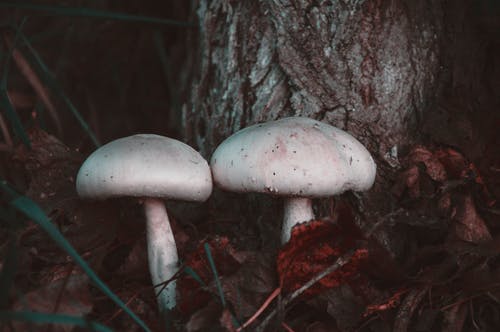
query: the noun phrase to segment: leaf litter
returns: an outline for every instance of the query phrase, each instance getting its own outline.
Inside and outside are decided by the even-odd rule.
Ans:
[[[252,317],[246,330],[265,331],[278,327],[295,331],[384,331],[431,330],[458,331],[470,328],[485,329],[498,326],[500,290],[500,249],[498,215],[490,212],[499,208],[494,191],[488,186],[489,182],[464,155],[452,148],[419,145],[409,151],[392,189],[392,196],[399,209],[391,217],[408,240],[404,252],[392,252],[380,245],[369,232],[358,227],[360,223],[368,223],[343,195],[336,199],[336,216],[300,224],[293,229],[291,240],[276,253],[245,249],[229,237],[210,234],[200,239],[193,236],[192,225],[183,224],[182,215],[173,217],[174,231],[180,243],[182,266],[191,268],[194,274],[182,273],[178,276],[178,310],[176,323],[181,331],[242,331],[241,326]],[[12,162],[18,167],[14,178],[26,180],[26,195],[39,202],[79,251],[114,288],[154,329],[159,326],[153,289],[149,284],[142,217],[138,203],[124,199],[98,203],[78,200],[74,187],[74,178],[83,157],[40,129],[29,132],[34,149],[16,148]],[[94,292],[87,279],[28,223],[23,229],[20,244],[31,254],[20,256],[35,274],[30,278],[19,276],[15,282],[25,296],[12,296],[11,307],[16,309],[30,303],[35,311],[49,310],[97,318],[116,327],[129,327],[128,319]],[[204,247],[209,246],[218,274],[215,281]],[[222,307],[216,285],[221,284],[226,306]],[[332,267],[331,272],[316,280],[317,276]],[[348,259],[339,265],[339,259],[348,254]],[[192,278],[195,273],[202,282]]]

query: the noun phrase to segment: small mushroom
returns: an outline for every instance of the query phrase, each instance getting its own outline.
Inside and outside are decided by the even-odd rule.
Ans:
[[[231,191],[264,193],[286,197],[285,201],[284,222],[282,229],[282,243],[286,243],[290,238],[291,230],[294,225],[314,218],[311,202],[311,198],[331,196],[349,190],[361,191],[369,189],[375,180],[376,166],[370,154],[364,146],[348,133],[330,125],[312,119],[301,117],[290,117],[247,127],[234,134],[221,143],[213,154],[210,162],[212,170],[214,183],[223,189]]]
[[[83,164],[78,173],[76,183],[77,192],[82,198],[102,199],[127,196],[137,197],[143,200],[146,219],[146,225],[149,265],[152,281],[156,285],[168,280],[178,271],[178,253],[166,210],[162,199],[175,199],[189,201],[204,201],[210,196],[212,189],[212,181],[210,169],[207,162],[199,153],[189,146],[179,141],[158,135],[140,134],[115,140],[101,147],[91,154]],[[159,306],[162,313],[176,307],[175,282],[171,282],[160,294],[161,286],[156,289]]]

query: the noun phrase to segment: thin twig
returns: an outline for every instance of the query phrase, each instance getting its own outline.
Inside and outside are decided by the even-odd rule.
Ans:
[[[282,322],[281,324],[284,329],[288,332],[295,332],[291,327],[286,324],[287,323]]]
[[[481,291],[480,292],[461,299],[457,301],[439,308],[440,311],[445,311],[451,308],[464,303],[472,300],[478,297],[485,295],[491,295],[490,292],[493,289],[499,288],[500,284],[494,284],[489,287]]]
[[[283,299],[282,303],[283,307],[291,302],[298,297],[324,277],[332,273],[346,264],[350,261],[355,252],[355,249],[351,249],[343,255],[338,258],[335,263],[330,266],[316,275],[301,287],[290,294]],[[259,326],[254,331],[264,331],[266,327],[269,323],[272,318],[277,314],[278,310],[274,309],[273,311],[269,313]]]
[[[350,261],[355,253],[359,248],[353,248],[341,256],[330,266],[326,269],[320,272],[301,287],[290,294],[284,298],[282,302],[280,307],[284,307],[298,297],[324,277],[332,273],[338,269],[342,267]],[[403,211],[399,209],[388,214],[382,218],[381,218],[373,225],[370,228],[366,233],[367,238],[371,237],[377,228]],[[254,331],[263,332],[270,321],[277,313],[279,309],[275,309],[267,315],[261,323]]]
[[[258,310],[240,327],[236,330],[236,332],[240,332],[241,331],[247,327],[257,319],[258,317],[280,293],[282,289],[278,287],[272,292]]]
[[[398,313],[397,313],[393,327],[393,331],[397,331],[404,332],[408,331],[408,327],[414,312],[424,297],[430,287],[425,285],[423,288],[414,289],[410,291],[404,300],[399,307]]]
[[[119,315],[124,311],[122,310],[124,309],[120,308],[110,317],[106,320],[105,324],[109,324],[112,321]],[[140,292],[136,292],[125,302],[126,306],[129,306],[132,301],[138,297],[139,293]]]

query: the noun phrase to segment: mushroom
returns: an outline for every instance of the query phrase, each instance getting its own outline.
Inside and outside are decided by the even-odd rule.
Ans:
[[[304,117],[289,117],[248,127],[237,132],[221,143],[212,155],[211,164],[214,184],[228,191],[266,193],[274,195],[285,196],[284,213],[284,221],[282,229],[282,243],[286,243],[290,237],[292,227],[298,223],[314,219],[311,198],[331,196],[349,190],[361,191],[369,189],[375,180],[376,166],[370,154],[364,146],[348,133],[330,125]]]
[[[162,136],[149,134],[139,134],[115,140],[101,147],[91,154],[83,164],[77,175],[76,186],[79,196],[85,198],[102,199],[127,196],[142,198],[145,212],[149,267],[153,284],[157,285],[170,279],[178,270],[178,253],[168,216],[162,199],[175,199],[189,201],[204,201],[210,196],[212,189],[212,181],[210,169],[206,160],[195,150],[182,142]],[[175,289],[175,281],[171,281],[163,291],[159,286],[156,291],[161,312],[169,311],[176,306]]]

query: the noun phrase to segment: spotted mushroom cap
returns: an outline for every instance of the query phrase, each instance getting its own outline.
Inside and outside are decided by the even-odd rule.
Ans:
[[[189,146],[179,141],[158,135],[146,134],[140,134],[115,140],[101,147],[91,154],[83,164],[78,173],[76,182],[77,192],[81,197],[102,199],[111,197],[124,196],[157,197],[193,201],[205,201],[212,192],[212,181],[210,169],[207,162],[199,153]]]
[[[347,190],[361,191],[369,189],[375,180],[376,166],[373,159],[367,149],[351,135],[344,131],[324,123],[304,117],[289,117],[248,127],[234,134],[221,143],[212,156],[210,163],[215,184],[226,190],[240,192],[249,192],[270,193],[278,195],[310,197],[321,197],[334,195]]]

